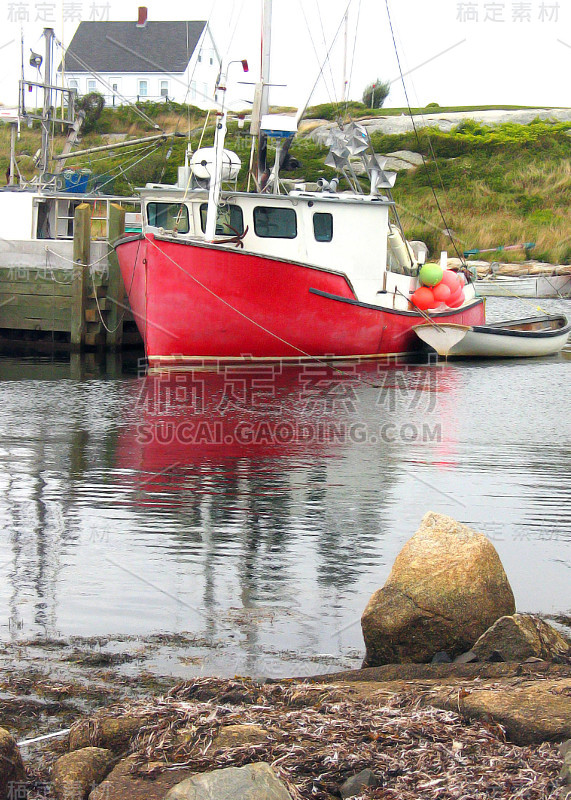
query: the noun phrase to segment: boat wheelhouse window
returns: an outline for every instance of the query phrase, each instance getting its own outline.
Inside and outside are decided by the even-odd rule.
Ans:
[[[216,235],[236,236],[244,234],[244,225],[242,209],[238,206],[230,204],[219,208],[217,216],[216,229]],[[201,224],[202,232],[206,232],[206,227],[208,204],[204,203],[200,205]]]
[[[255,234],[262,238],[275,238],[294,239],[297,235],[297,220],[295,210],[290,208],[283,208],[268,206],[256,206],[253,211]]]
[[[313,225],[315,240],[319,242],[331,242],[333,237],[333,216],[329,213],[317,213],[319,212],[313,214]]]
[[[156,227],[161,227],[167,230],[176,230],[180,233],[184,234],[189,232],[189,220],[188,209],[186,205],[179,203],[169,203],[149,202],[147,206],[147,219],[149,226]]]

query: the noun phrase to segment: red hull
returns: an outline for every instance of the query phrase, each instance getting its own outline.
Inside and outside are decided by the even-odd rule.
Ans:
[[[146,352],[151,364],[183,364],[190,361],[239,358],[298,359],[317,356],[342,358],[384,356],[418,351],[422,346],[411,326],[423,321],[421,314],[380,308],[357,302],[347,279],[342,275],[294,263],[199,243],[157,239],[150,233],[146,238],[130,237],[117,242],[116,249],[130,303],[145,344]],[[467,325],[482,325],[485,319],[483,301],[478,299],[462,309],[433,314],[435,318]]]

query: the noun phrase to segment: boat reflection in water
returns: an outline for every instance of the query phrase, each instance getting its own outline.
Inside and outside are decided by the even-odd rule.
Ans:
[[[247,462],[251,472],[271,467],[279,475],[282,458],[289,473],[294,467],[304,468],[334,456],[348,458],[352,450],[358,455],[364,445],[376,446],[388,473],[395,467],[389,463],[407,442],[411,445],[419,441],[424,433],[430,435],[423,407],[434,403],[434,393],[451,390],[453,370],[448,367],[370,362],[364,361],[336,367],[320,362],[299,366],[271,363],[220,367],[217,371],[196,369],[175,373],[169,372],[147,375],[137,383],[137,397],[131,409],[132,421],[118,448],[121,467],[135,470],[134,478],[148,491],[175,487],[180,477],[180,488],[184,489],[183,476],[217,465],[227,470],[232,463],[242,475]],[[399,388],[402,393],[402,408],[399,408]]]
[[[154,544],[171,563],[170,571],[184,566],[185,582],[194,587],[193,602],[204,611],[205,619],[193,618],[194,630],[210,638],[222,636],[224,609],[233,609],[232,632],[241,636],[242,674],[262,674],[269,669],[259,665],[260,646],[313,654],[346,650],[348,642],[361,658],[359,626],[343,636],[343,644],[331,639],[332,632],[354,615],[391,561],[391,505],[398,481],[408,482],[406,460],[450,462],[438,432],[442,394],[454,393],[454,369],[446,366],[363,362],[335,367],[316,362],[302,366],[263,364],[178,373],[151,374],[132,383],[129,422],[118,441],[116,478],[120,474],[133,526],[138,516],[142,526],[154,525]],[[275,668],[275,674],[312,669],[298,659]],[[271,614],[272,622],[261,622],[258,615]],[[428,454],[422,431],[430,435]]]

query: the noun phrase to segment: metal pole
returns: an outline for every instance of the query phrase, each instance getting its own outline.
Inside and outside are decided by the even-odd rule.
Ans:
[[[16,141],[17,123],[11,123],[10,127],[11,129],[10,157],[10,170],[9,185],[15,185],[15,173],[16,169],[15,162],[15,149]]]
[[[121,148],[145,143],[155,141],[164,140],[175,137],[178,138],[185,138],[185,134],[178,132],[166,133],[120,142],[75,151],[72,153],[64,153],[54,156],[54,161],[59,161],[65,159],[103,151],[113,150]]]
[[[43,95],[42,132],[40,173],[48,170],[49,160],[50,133],[51,111],[51,91],[52,45],[54,36],[54,32],[53,28],[44,28],[44,34],[46,41],[44,68],[44,91]]]
[[[269,92],[271,57],[271,34],[272,12],[272,0],[264,0],[263,5],[262,30],[262,45],[261,64],[260,87],[260,98],[259,121],[269,110]],[[263,134],[258,132],[258,185],[262,186],[267,168],[267,137]]]

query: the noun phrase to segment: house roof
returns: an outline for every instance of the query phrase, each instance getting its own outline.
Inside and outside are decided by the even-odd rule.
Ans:
[[[96,21],[80,22],[66,53],[64,61],[66,72],[134,72],[138,73],[155,72],[181,73],[185,71],[206,26],[206,21],[150,21],[140,28],[136,22]]]

